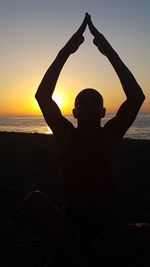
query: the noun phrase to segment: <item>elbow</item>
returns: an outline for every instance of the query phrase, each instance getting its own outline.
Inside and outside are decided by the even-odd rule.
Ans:
[[[145,99],[145,94],[144,96],[143,91],[137,98],[135,102],[135,104],[139,106],[140,108],[143,104]]]
[[[40,86],[39,86],[35,94],[35,99],[39,102],[43,97],[43,91]]]
[[[145,96],[141,88],[140,89],[140,90],[135,97],[135,102],[140,103],[138,104],[142,105],[145,99]]]
[[[42,97],[38,94],[36,92],[35,97],[35,98],[39,106],[41,106],[42,105],[44,101]]]
[[[40,97],[36,94],[35,93],[35,98],[38,103],[38,105],[41,101]]]
[[[135,96],[135,94],[133,97],[133,95],[129,97],[128,95],[127,100],[132,103],[132,105],[136,105],[140,107],[140,105],[141,107],[145,99],[145,96],[143,92],[140,92],[140,93]]]
[[[141,87],[139,87],[140,91],[139,89],[139,102],[140,100],[142,104],[143,103],[145,99],[145,96]]]
[[[40,95],[42,94],[40,94],[37,92],[36,91],[35,98],[39,104],[39,102],[41,102],[43,97]]]
[[[145,99],[145,95],[143,93],[143,103]]]
[[[37,92],[36,91],[35,98],[38,102],[39,97]]]
[[[40,93],[38,92],[36,92],[35,97],[36,100],[40,106],[42,105],[46,105],[44,104],[48,103],[49,99],[48,96],[43,94],[42,92],[42,95],[40,91]]]
[[[141,103],[142,105],[145,99],[145,96],[143,92],[142,92],[139,98],[139,100]]]

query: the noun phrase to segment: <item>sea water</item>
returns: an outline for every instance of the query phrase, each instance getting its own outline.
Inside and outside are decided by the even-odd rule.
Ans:
[[[0,116],[0,131],[15,132],[35,133],[52,134],[52,132],[45,122],[43,117],[39,115],[37,116]],[[125,137],[129,138],[140,139],[150,139],[150,113],[139,113],[134,122],[125,135]],[[115,116],[115,114],[111,113],[107,113],[105,118],[102,119],[102,126],[104,126],[106,122]],[[72,115],[65,115],[65,116],[68,120],[72,122],[72,123],[76,128],[77,124],[77,123],[75,119],[74,119]]]

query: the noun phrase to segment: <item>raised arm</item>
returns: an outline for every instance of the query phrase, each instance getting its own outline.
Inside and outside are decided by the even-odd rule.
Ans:
[[[41,82],[35,95],[44,117],[47,123],[52,130],[56,134],[62,130],[62,128],[66,127],[69,123],[62,115],[60,110],[56,103],[52,100],[52,95],[54,91],[58,78],[63,67],[69,56],[78,50],[79,46],[83,43],[84,39],[83,34],[86,28],[87,24],[87,13],[81,25],[77,31],[71,38],[63,48],[61,49],[56,58],[47,71],[44,76]]]
[[[116,129],[116,134],[117,134],[122,137],[131,125],[136,117],[137,114],[145,98],[145,97],[141,88],[137,82],[132,74],[122,61],[118,55],[111,46],[104,36],[96,29],[91,20],[91,18],[89,14],[87,18],[88,20],[88,25],[90,30],[94,37],[93,43],[96,45],[100,52],[106,56],[114,68],[119,78],[122,85],[122,87],[126,96],[126,101],[122,104],[117,113],[115,118],[109,123],[113,127],[114,125],[114,133]]]

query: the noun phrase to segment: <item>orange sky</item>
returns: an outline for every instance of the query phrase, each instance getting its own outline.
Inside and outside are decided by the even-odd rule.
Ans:
[[[143,89],[146,99],[141,109],[144,112],[150,112],[150,80],[149,76],[150,62],[150,52],[149,54],[150,40],[149,30],[150,20],[149,14],[150,6],[150,2],[146,1],[139,2],[135,5],[130,1],[115,1],[108,3],[105,1],[100,4],[99,1],[94,0],[88,6],[86,0],[67,3],[67,0],[62,1],[63,5],[57,0],[51,5],[46,1],[36,4],[34,0],[30,1],[26,0],[18,5],[17,1],[13,1],[8,4],[5,0],[1,6],[0,13],[1,22],[0,29],[3,37],[1,41],[1,54],[0,71],[1,75],[0,90],[0,115],[19,115],[28,114],[32,115],[41,113],[34,97],[37,88],[45,72],[56,56],[58,52],[76,30],[80,24],[86,10],[91,14],[96,25],[103,33],[131,71]],[[92,43],[93,39],[87,28],[85,35],[85,41],[79,50],[69,58],[64,67],[59,78],[55,92],[54,99],[60,107],[64,114],[71,113],[75,97],[80,90],[91,87],[96,89],[103,95],[106,108],[108,112],[115,112],[125,99],[123,91],[117,76],[107,59],[96,48]],[[128,20],[126,15],[128,13]]]

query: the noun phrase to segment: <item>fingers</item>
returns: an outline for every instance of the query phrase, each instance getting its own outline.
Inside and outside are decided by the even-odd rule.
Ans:
[[[96,37],[100,34],[99,32],[93,24],[92,19],[91,21],[91,16],[87,13],[86,12],[85,17],[81,25],[75,34],[83,35],[83,34],[85,30],[87,25],[88,25],[90,30],[94,37]]]
[[[87,22],[90,30],[94,37],[96,37],[99,33],[99,32],[93,24],[92,19],[91,21],[91,17],[88,13],[87,18]]]
[[[88,14],[87,12],[85,15],[85,17],[81,25],[77,31],[76,33],[79,34],[83,35],[84,32],[86,28],[87,24],[87,19],[89,15]]]

